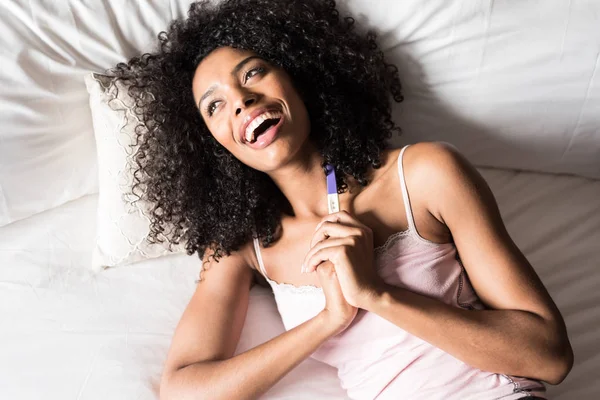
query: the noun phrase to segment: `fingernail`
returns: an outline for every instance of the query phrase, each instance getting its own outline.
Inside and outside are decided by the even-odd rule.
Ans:
[[[305,272],[305,268],[304,264],[302,264],[301,269],[301,273],[304,273]]]

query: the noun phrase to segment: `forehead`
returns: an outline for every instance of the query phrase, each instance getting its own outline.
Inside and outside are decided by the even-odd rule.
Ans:
[[[241,61],[248,57],[257,54],[251,51],[238,49],[230,47],[222,47],[214,50],[207,55],[199,64],[196,69],[194,76],[194,87],[200,89],[207,87],[213,83],[229,76],[233,68]]]

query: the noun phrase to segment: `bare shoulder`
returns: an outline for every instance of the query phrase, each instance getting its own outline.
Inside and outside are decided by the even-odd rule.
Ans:
[[[464,157],[455,146],[450,143],[441,141],[432,141],[430,142],[421,142],[410,145],[406,150],[404,154],[403,161],[403,165],[411,165],[410,170],[414,173],[422,173],[426,170],[429,174],[435,171],[441,173],[460,159],[464,159]]]
[[[200,275],[200,282],[199,289],[210,290],[214,289],[223,290],[222,285],[228,286],[228,280],[234,278],[246,280],[252,276],[253,265],[249,255],[248,245],[245,245],[237,251],[233,251],[228,255],[223,254],[217,260],[212,249],[207,248],[202,257],[202,263]]]
[[[237,250],[233,252],[228,256],[221,257],[218,263],[211,257],[206,258],[213,252],[207,250],[203,258],[203,263],[204,267],[202,273],[202,279],[209,277],[210,271],[213,267],[218,268],[224,268],[228,270],[228,274],[235,274],[241,276],[251,276],[251,287],[257,284],[264,287],[270,287],[260,271],[257,256],[252,238]]]
[[[452,241],[451,232],[438,213],[439,201],[443,201],[443,196],[432,195],[433,191],[432,187],[448,177],[444,175],[452,174],[456,169],[456,164],[467,162],[464,158],[452,144],[440,141],[420,142],[409,145],[404,151],[402,158],[402,169],[410,201],[410,205],[418,233],[427,240],[438,243],[446,243]],[[388,150],[382,154],[382,164],[385,170],[380,179],[384,186],[395,188],[394,202],[403,201],[400,187],[398,163],[402,147]]]
[[[440,175],[452,170],[456,163],[464,163],[466,160],[454,145],[447,142],[439,141],[434,141],[430,142],[419,142],[408,146],[404,152],[402,160],[402,164],[406,180],[414,181],[412,187],[413,191],[421,188],[422,184],[426,184],[425,179],[432,177],[432,174]],[[385,150],[381,155],[382,167],[381,172],[373,175],[373,181],[390,179],[397,175],[397,162],[403,147]]]
[[[439,213],[440,205],[444,200],[444,196],[440,196],[439,188],[451,185],[466,185],[470,182],[476,182],[482,179],[475,168],[457,148],[450,143],[441,141],[434,141],[430,142],[419,142],[408,147],[404,153],[403,164],[408,185],[412,186],[414,194],[420,197],[420,201],[427,210],[441,222],[445,222]]]

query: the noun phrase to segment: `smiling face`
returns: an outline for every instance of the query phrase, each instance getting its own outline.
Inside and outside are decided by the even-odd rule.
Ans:
[[[266,172],[274,170],[291,159],[303,145],[308,138],[310,126],[307,110],[287,73],[281,69],[269,63],[252,52],[226,47],[222,47],[211,52],[197,67],[192,84],[194,99],[208,128],[215,139],[239,160],[250,167]]]

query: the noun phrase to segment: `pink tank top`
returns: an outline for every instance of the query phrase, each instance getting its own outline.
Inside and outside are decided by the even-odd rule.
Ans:
[[[545,387],[540,381],[493,373],[474,368],[434,346],[407,332],[376,314],[361,309],[352,323],[345,331],[325,342],[313,353],[312,357],[337,368],[341,383],[350,398],[363,400],[370,399],[385,400],[398,399],[489,400],[494,399],[511,400],[529,396],[544,397]],[[484,308],[470,285],[453,243],[438,244],[421,237],[415,227],[402,167],[402,156],[408,146],[404,146],[398,158],[398,170],[408,223],[408,229],[394,234],[381,246],[374,250],[375,266],[386,283],[437,299],[447,304],[472,310]],[[315,316],[324,309],[325,299],[322,289],[314,286],[295,286],[270,280],[261,257],[259,241],[255,238],[254,246],[261,271],[273,289],[277,306],[285,327],[289,330]]]

